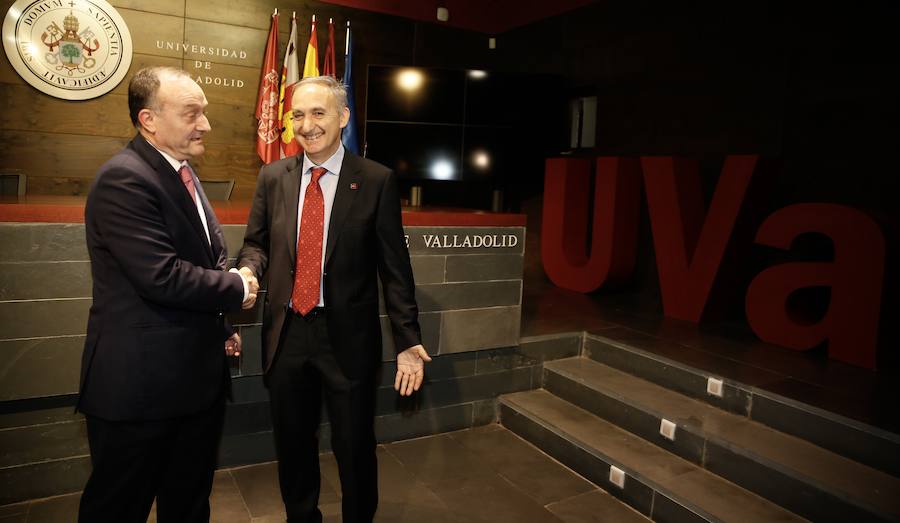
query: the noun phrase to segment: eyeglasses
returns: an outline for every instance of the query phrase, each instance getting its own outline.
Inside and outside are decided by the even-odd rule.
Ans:
[[[326,111],[322,110],[314,110],[308,115],[311,120],[315,122],[318,122],[330,117],[332,114]],[[298,111],[293,111],[290,116],[291,121],[298,123],[302,123],[305,119],[307,115],[303,113]]]

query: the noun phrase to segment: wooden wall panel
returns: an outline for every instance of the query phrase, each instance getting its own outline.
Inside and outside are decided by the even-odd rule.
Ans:
[[[185,16],[189,19],[202,20],[237,26],[256,28],[268,31],[270,26],[270,16],[277,7],[279,11],[279,30],[289,34],[290,28],[290,16],[292,11],[299,13],[312,13],[325,5],[305,0],[296,0],[290,3],[279,0],[223,0],[215,2],[215,8],[210,0],[185,0]],[[306,33],[308,38],[309,31],[307,28]]]
[[[21,77],[14,69],[6,57],[5,53],[3,53],[3,57],[0,61],[0,83],[13,83],[26,85],[25,81]]]
[[[171,50],[164,45],[160,48],[159,42],[184,42],[184,18],[127,9],[118,9],[131,34],[135,53],[178,58],[183,58],[183,50],[173,45]]]
[[[108,0],[110,4],[117,8],[120,12],[124,9],[128,9],[140,11],[144,11],[175,16],[184,18],[185,10],[184,0],[154,0],[152,3],[145,0]]]
[[[93,177],[89,178],[78,178],[62,176],[57,177],[53,176],[29,176],[27,182],[27,189],[30,194],[34,194],[60,196],[86,196],[89,192]]]
[[[245,106],[210,103],[207,109],[207,114],[212,130],[204,139],[206,143],[231,144],[242,144],[254,142],[257,128],[257,121],[254,114],[255,106]]]
[[[53,133],[81,134],[95,136],[130,137],[135,133],[128,118],[127,96],[111,94],[98,98],[81,102],[58,101],[48,96],[34,97],[34,89],[29,85],[0,84],[0,128],[7,130],[35,131]]]
[[[127,97],[123,95],[109,95],[96,99],[74,104],[79,110],[68,111],[60,109],[53,99],[45,98],[33,98],[31,85],[0,84],[0,128],[11,131],[18,131],[75,134],[121,138],[132,138],[136,132],[128,117]],[[244,144],[255,140],[256,124],[254,107],[211,103],[207,110],[212,130],[206,137],[207,143],[230,144]],[[30,111],[20,111],[24,104],[30,104]],[[83,110],[90,113],[91,117],[86,119]]]
[[[184,54],[184,59],[209,61],[219,64],[229,64],[260,68],[263,60],[268,31],[259,29],[235,26],[226,26],[222,24],[188,19],[184,19],[184,29],[185,41],[191,42]],[[201,47],[242,51],[246,53],[246,58],[206,54],[201,51]]]
[[[3,168],[22,169],[27,175],[29,188],[34,177],[53,177],[92,178],[98,168],[114,154],[127,144],[130,138],[121,138],[45,132],[33,132],[14,130],[0,130],[0,142],[3,146],[0,150],[0,164]]]
[[[255,187],[256,175],[261,165],[257,156],[254,143],[250,142],[243,144],[223,144],[207,143],[205,155],[191,162],[195,167],[199,177],[213,180],[234,179],[237,185],[249,184]]]

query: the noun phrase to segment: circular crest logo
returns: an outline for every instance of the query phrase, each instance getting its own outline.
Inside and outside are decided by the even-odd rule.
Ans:
[[[84,100],[101,96],[116,87],[126,75],[131,63],[133,46],[130,33],[124,21],[116,10],[104,0],[17,0],[8,10],[2,28],[3,45],[9,61],[20,76],[37,89],[52,96],[68,100]]]

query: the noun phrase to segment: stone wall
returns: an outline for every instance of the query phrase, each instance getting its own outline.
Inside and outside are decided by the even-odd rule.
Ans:
[[[377,397],[376,433],[380,441],[391,441],[495,422],[495,399],[498,394],[539,387],[542,359],[578,353],[581,335],[562,336],[562,341],[538,339],[519,344],[525,227],[446,227],[406,226],[416,283],[416,289],[425,346],[435,358],[428,366],[426,386],[413,398],[400,398],[393,389],[394,351],[386,316],[382,316],[385,344]],[[0,361],[0,448],[0,504],[80,490],[90,469],[83,417],[73,412],[91,292],[90,267],[81,224],[5,223],[0,224]],[[220,466],[274,460],[267,393],[262,382],[259,338],[261,314],[258,308],[232,317],[246,344],[241,357],[232,359],[234,401],[229,405],[220,453]],[[224,225],[230,254],[239,251],[244,226]],[[329,449],[327,415],[322,428],[322,449]]]

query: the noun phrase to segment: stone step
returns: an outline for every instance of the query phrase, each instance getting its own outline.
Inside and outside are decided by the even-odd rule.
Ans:
[[[900,480],[892,476],[741,416],[730,413],[586,358],[571,358],[545,363],[544,387],[554,394],[644,439],[707,469],[796,513],[815,521],[888,521],[900,519]],[[675,424],[674,442],[662,436],[660,429],[663,418]]]
[[[755,369],[735,365],[730,376],[717,375],[641,348],[642,344],[655,345],[661,343],[657,338],[635,335],[616,338],[589,333],[585,337],[583,355],[607,365],[731,412],[742,415],[776,429],[781,432],[793,435],[848,458],[900,478],[900,435],[832,412],[743,383],[738,379]],[[710,377],[723,379],[723,397],[707,394],[707,381]]]
[[[672,454],[544,390],[537,390],[500,396],[501,421],[504,426],[526,439],[614,496],[622,500],[654,521],[681,522],[739,522],[755,523],[798,522],[804,519],[751,492],[729,482],[695,464]],[[624,487],[620,488],[610,481],[610,465],[624,472]]]
[[[646,523],[652,520],[642,515],[631,507],[601,489],[596,489],[560,501],[548,504],[545,508],[563,521],[573,523],[587,521],[611,522],[620,523]]]

